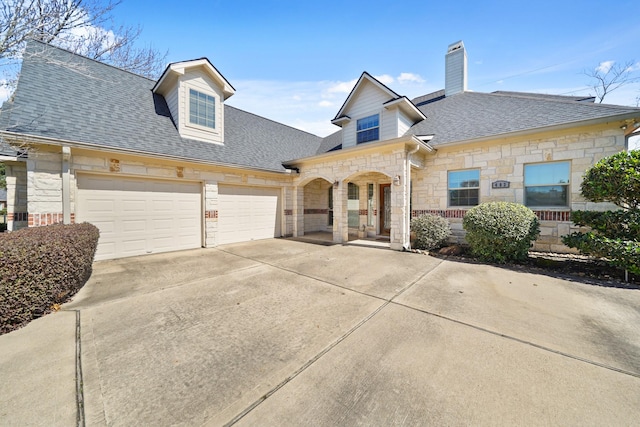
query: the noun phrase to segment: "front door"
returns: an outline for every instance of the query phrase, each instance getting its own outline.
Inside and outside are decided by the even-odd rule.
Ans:
[[[391,211],[391,184],[380,184],[380,198],[379,196],[380,204],[379,208],[380,216],[380,233],[386,235],[390,235]]]

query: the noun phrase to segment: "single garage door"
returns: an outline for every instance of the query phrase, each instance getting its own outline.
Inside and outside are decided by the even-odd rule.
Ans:
[[[218,244],[223,244],[270,238],[281,236],[281,219],[280,214],[281,208],[280,195],[282,190],[275,188],[267,188],[219,185],[218,192],[219,209],[218,214]]]
[[[202,247],[201,223],[201,185],[196,183],[78,174],[78,182],[76,222],[90,222],[100,229],[100,238],[95,260],[116,258]]]

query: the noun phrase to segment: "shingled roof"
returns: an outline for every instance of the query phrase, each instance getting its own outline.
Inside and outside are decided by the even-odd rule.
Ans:
[[[0,121],[6,131],[152,155],[158,155],[180,159],[277,171],[283,171],[282,160],[305,157],[315,154],[322,142],[322,138],[233,107],[225,105],[225,144],[221,145],[182,138],[175,127],[164,97],[152,93],[154,81],[37,41],[30,41],[25,52],[19,83],[11,103],[5,103]]]
[[[512,133],[541,131],[556,126],[570,126],[591,122],[620,120],[640,116],[640,108],[592,103],[588,97],[566,97],[555,95],[534,94],[515,92],[504,92],[484,93],[467,91],[446,98],[441,90],[432,94],[416,97],[413,101],[428,118],[408,130],[407,134],[424,135],[435,135],[429,143],[433,146],[449,143],[504,136]]]

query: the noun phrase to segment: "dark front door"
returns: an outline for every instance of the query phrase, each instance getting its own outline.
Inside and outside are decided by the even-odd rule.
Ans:
[[[391,184],[380,184],[379,206],[380,234],[390,235],[391,210]]]

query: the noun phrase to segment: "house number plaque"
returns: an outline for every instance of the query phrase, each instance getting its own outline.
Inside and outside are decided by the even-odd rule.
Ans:
[[[499,181],[494,181],[492,184],[492,188],[496,189],[509,188],[510,186],[510,181],[502,180],[497,180]]]

